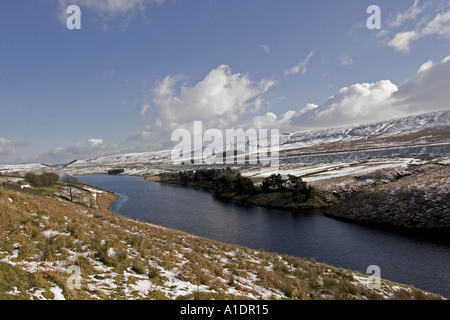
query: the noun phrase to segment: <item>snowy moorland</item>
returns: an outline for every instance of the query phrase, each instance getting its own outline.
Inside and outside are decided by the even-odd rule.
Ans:
[[[75,188],[67,182],[58,182],[58,187],[35,191],[22,177],[28,172],[54,172],[60,175],[103,174],[112,169],[124,169],[126,175],[155,176],[166,171],[193,170],[206,165],[172,165],[169,151],[118,155],[74,161],[66,166],[53,166],[34,164],[0,166],[0,222],[0,299],[224,299],[438,299],[442,297],[415,288],[383,280],[379,289],[372,289],[367,275],[326,265],[310,260],[264,252],[221,243],[112,214],[106,209],[116,196],[98,189],[79,185]],[[353,127],[298,133],[283,133],[279,167],[264,166],[231,165],[256,183],[273,174],[300,176],[316,189],[320,204],[330,208],[330,214],[341,218],[401,226],[431,228],[449,225],[450,112],[442,112]]]
[[[89,203],[76,204],[55,195],[43,197],[0,187],[0,299],[253,299],[443,299],[439,296],[411,287],[382,279],[380,285],[375,287],[368,275],[327,265],[311,260],[265,252],[217,242],[113,214],[105,209],[116,198],[111,194],[89,187],[97,205],[89,208]]]
[[[381,122],[347,127],[290,133],[286,131],[280,135],[280,169],[285,170],[297,165],[305,166],[310,165],[312,170],[316,166],[333,166],[337,163],[365,162],[369,160],[382,161],[387,158],[450,157],[450,111],[445,111],[413,116]],[[174,165],[171,159],[171,149],[153,152],[131,153],[76,160],[64,166],[52,166],[40,164],[0,165],[0,175],[21,175],[25,172],[31,172],[53,171],[62,175],[105,174],[109,169],[124,168],[127,175],[137,175],[141,176],[156,175],[165,171],[184,170],[198,167],[187,165]],[[192,150],[193,157],[201,157],[203,150]],[[229,165],[238,169],[247,165]],[[249,146],[250,151],[255,150],[256,146]],[[232,146],[227,145],[225,150],[229,150]],[[260,165],[255,168],[260,169]]]

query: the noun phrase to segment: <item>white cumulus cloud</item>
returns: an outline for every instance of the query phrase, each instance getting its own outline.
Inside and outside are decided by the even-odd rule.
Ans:
[[[168,76],[158,83],[153,90],[152,104],[159,112],[159,126],[169,131],[179,128],[191,126],[195,120],[202,121],[211,128],[217,128],[221,129],[235,122],[244,114],[261,107],[262,101],[261,95],[276,83],[271,80],[264,79],[256,83],[250,80],[247,74],[233,73],[228,65],[221,65],[209,72],[203,80],[190,87],[184,86],[177,90],[176,85],[180,82],[181,76]],[[149,109],[148,102],[143,105],[143,112]]]
[[[411,43],[419,38],[420,36],[417,32],[413,31],[410,31],[406,32],[401,32],[396,34],[393,39],[388,42],[388,46],[392,48],[397,51],[405,52],[409,52],[410,51]]]
[[[248,125],[258,128],[279,128],[283,130],[298,130],[326,128],[367,123],[384,120],[416,114],[446,110],[450,110],[450,76],[450,55],[439,62],[427,61],[419,67],[417,73],[411,78],[399,85],[394,84],[389,80],[383,80],[372,83],[357,83],[341,89],[322,105],[308,104],[299,111],[288,111],[279,116],[272,112],[255,117]]]
[[[388,116],[396,116],[395,112],[390,107],[390,101],[392,94],[398,91],[398,87],[389,80],[383,80],[375,83],[358,83],[351,86],[342,88],[324,104],[315,108],[309,110],[292,118],[291,121],[293,125],[303,127],[313,127],[317,128],[355,124],[365,122],[379,120]]]

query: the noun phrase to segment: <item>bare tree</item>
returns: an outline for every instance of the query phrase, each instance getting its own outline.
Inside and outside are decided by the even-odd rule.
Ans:
[[[70,201],[73,202],[73,191],[74,185],[78,183],[78,179],[76,177],[70,176],[64,176],[61,180],[66,182],[67,184],[69,189],[69,193]]]

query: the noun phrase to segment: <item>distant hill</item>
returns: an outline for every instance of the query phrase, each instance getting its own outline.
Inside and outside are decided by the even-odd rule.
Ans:
[[[340,141],[360,140],[375,137],[389,137],[409,134],[427,129],[438,129],[450,127],[450,111],[444,111],[418,115],[361,125],[348,126],[337,128],[289,133],[285,134],[281,143],[284,149],[288,149]]]
[[[450,128],[450,111],[442,111],[412,116],[367,124],[336,128],[288,133],[283,133],[280,137],[280,144],[281,150],[287,150],[330,143],[336,142],[355,141],[362,141],[371,138],[383,138],[406,135],[427,129],[433,129]],[[95,165],[105,166],[109,165],[150,164],[164,163],[170,161],[171,153],[170,149],[161,151],[140,153],[131,153],[102,157],[74,161],[66,166],[67,168],[80,166]],[[200,150],[193,150],[193,153],[196,157],[201,155]],[[230,146],[228,144],[225,149],[230,150]],[[254,148],[257,146],[250,146],[250,149]]]

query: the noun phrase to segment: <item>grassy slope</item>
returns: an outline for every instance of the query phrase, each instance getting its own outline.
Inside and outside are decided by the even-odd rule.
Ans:
[[[409,299],[438,299],[442,297],[410,287],[383,280],[380,291],[367,288],[367,276],[348,270],[333,267],[310,260],[264,252],[221,243],[112,214],[107,209],[116,196],[101,192],[97,197],[98,208],[91,208],[54,197],[40,197],[0,187],[0,299],[53,299],[62,295],[67,299],[182,299],[186,298],[205,299]],[[80,268],[81,282],[80,288],[70,289],[69,285],[73,279],[70,267],[75,265]]]

